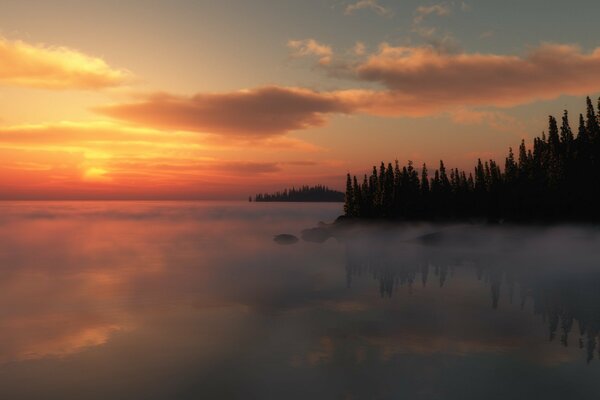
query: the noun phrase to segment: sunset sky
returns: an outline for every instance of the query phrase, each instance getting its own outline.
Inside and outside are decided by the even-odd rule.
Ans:
[[[346,172],[361,174],[380,161],[409,160],[434,167],[441,157],[450,167],[471,168],[478,157],[501,159],[509,147],[545,131],[547,116],[569,110],[574,126],[587,94],[597,100],[600,92],[600,2],[585,0],[475,0],[438,2],[406,0],[278,0],[166,1],[2,0],[0,7],[0,199],[243,199],[252,194],[306,184],[323,184],[342,189]]]

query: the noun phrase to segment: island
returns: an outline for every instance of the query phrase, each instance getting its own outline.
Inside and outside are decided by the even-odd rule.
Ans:
[[[344,202],[345,196],[343,192],[337,191],[321,185],[314,186],[304,186],[297,188],[286,189],[272,193],[257,194],[254,199],[257,202],[340,202]],[[253,199],[250,196],[249,201]]]

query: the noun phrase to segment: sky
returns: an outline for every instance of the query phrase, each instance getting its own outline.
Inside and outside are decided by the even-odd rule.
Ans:
[[[549,113],[558,116],[568,109],[574,126],[585,105],[585,95],[597,99],[600,94],[600,24],[600,2],[577,0],[568,2],[551,0],[503,1],[484,0],[450,1],[373,0],[137,1],[2,0],[0,7],[0,199],[243,199],[253,194],[292,186],[322,184],[342,190],[347,171],[360,176],[382,161],[426,163],[431,171],[442,158],[447,166],[470,169],[478,158],[502,160],[508,149],[545,131]]]

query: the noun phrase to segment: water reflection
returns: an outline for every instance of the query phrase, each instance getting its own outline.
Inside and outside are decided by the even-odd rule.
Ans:
[[[498,309],[503,286],[507,287],[507,303],[518,301],[522,311],[530,300],[533,313],[540,316],[548,327],[548,340],[553,341],[558,334],[560,341],[566,348],[569,344],[569,336],[575,331],[577,346],[586,350],[588,363],[593,359],[600,332],[600,259],[598,250],[600,231],[595,228],[572,228],[535,229],[520,227],[447,227],[438,232],[421,235],[407,226],[401,234],[392,230],[372,229],[359,229],[341,236],[346,252],[346,264],[347,284],[351,286],[353,278],[368,275],[379,282],[379,292],[382,297],[389,297],[402,286],[407,286],[410,293],[416,281],[425,287],[429,280],[442,287],[458,268],[470,270],[475,277],[489,288],[491,308]],[[418,236],[407,240],[407,230]],[[429,230],[441,229],[428,226]]]
[[[590,397],[600,394],[600,362],[584,363],[598,352],[599,234],[592,228],[489,229],[421,226],[348,230],[335,233],[306,229],[320,220],[331,221],[339,214],[339,205],[291,205],[232,203],[0,203],[0,363],[0,399],[75,399],[316,398],[510,399]],[[304,239],[290,246],[279,246],[272,238],[284,231]]]

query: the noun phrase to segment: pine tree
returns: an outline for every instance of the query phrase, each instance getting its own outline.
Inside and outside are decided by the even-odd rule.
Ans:
[[[595,138],[600,135],[600,130],[597,117],[591,100],[588,96],[586,100],[587,106],[587,113],[586,126],[588,133],[591,138]]]
[[[428,175],[428,171],[426,165],[427,164],[423,164],[421,178],[421,190],[423,194],[428,194],[430,190],[430,187]]]
[[[568,112],[567,110],[564,110],[564,115],[563,113],[560,137],[561,142],[564,144],[564,149],[567,154],[571,154],[574,138],[573,133],[569,123]]]
[[[362,186],[356,182],[351,186],[347,175],[347,193],[354,193],[352,204],[345,204],[346,213],[351,214],[353,209],[363,217],[378,217],[411,219],[418,218],[434,219],[443,218],[486,217],[490,220],[554,220],[574,218],[590,221],[600,221],[600,135],[600,131],[597,113],[588,97],[586,115],[580,114],[578,132],[575,138],[570,125],[567,110],[563,112],[560,128],[554,116],[549,116],[548,131],[535,138],[529,149],[523,139],[520,144],[517,158],[510,147],[504,162],[504,171],[493,159],[483,162],[479,158],[472,174],[468,174],[455,168],[448,171],[442,160],[433,178],[429,178],[427,167],[424,163],[420,175],[414,168],[411,161],[401,169],[397,159],[393,165],[381,163],[379,170],[374,166],[371,176],[365,175]],[[289,191],[284,191],[281,196],[293,197],[304,192],[305,188],[298,190],[293,188]]]
[[[557,156],[560,150],[560,140],[558,128],[556,119],[552,116],[549,116],[549,129],[548,142],[552,156],[555,157]]]
[[[354,211],[355,207],[354,200],[354,190],[350,174],[349,172],[347,175],[346,187],[345,200],[344,209],[345,215],[350,216],[354,216]]]
[[[351,212],[353,216],[359,217],[363,216],[363,199],[360,186],[359,185],[356,176],[354,176],[353,179],[352,191],[353,193],[352,207]]]

